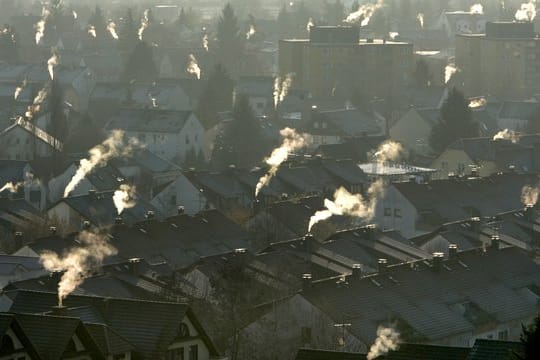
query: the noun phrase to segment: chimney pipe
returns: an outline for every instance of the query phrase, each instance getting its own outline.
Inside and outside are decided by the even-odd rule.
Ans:
[[[94,189],[89,189],[88,191],[88,195],[89,195],[91,199],[95,199],[97,194],[96,190]]]
[[[16,245],[17,250],[21,248],[23,243],[23,238],[22,240],[23,234],[23,233],[19,231],[16,231],[14,235],[15,247]]]
[[[304,251],[309,252],[313,252],[313,249],[315,244],[315,240],[314,236],[310,233],[309,233],[304,236],[302,243]]]
[[[361,265],[359,264],[353,264],[352,267],[352,277],[356,279],[360,279],[362,276],[362,272]]]
[[[534,222],[534,205],[532,204],[527,204],[524,211],[527,221],[532,222]]]
[[[457,259],[458,246],[455,244],[450,244],[448,248],[448,255],[450,260],[454,260]]]
[[[433,270],[437,272],[438,272],[441,270],[443,261],[444,259],[444,253],[440,252],[434,252],[433,255]]]
[[[63,306],[53,306],[51,310],[51,315],[57,316],[61,316],[63,317],[68,316],[67,309],[68,311],[67,307]]]
[[[381,258],[379,259],[378,260],[378,270],[379,274],[383,274],[387,272],[388,264],[388,260],[385,258]]]
[[[146,216],[147,219],[153,219],[155,215],[153,211],[152,210],[148,210],[150,211],[147,211]]]
[[[492,235],[491,238],[491,248],[496,251],[500,249],[500,236],[498,235]]]
[[[121,216],[117,216],[114,221],[114,222],[116,225],[120,225],[123,224],[123,218]]]
[[[141,260],[141,258],[132,258],[128,260],[129,263],[129,267],[133,275],[139,275],[139,268]]]
[[[84,222],[83,220],[82,229],[85,230],[89,230],[91,226],[91,225],[90,221],[86,220]]]
[[[480,217],[474,217],[470,219],[472,230],[475,234],[479,234],[480,232],[481,225],[481,221]]]
[[[51,226],[50,228],[49,226],[49,231],[51,235],[56,235],[57,231],[57,228],[55,226]]]
[[[312,274],[310,273],[304,273],[302,276],[302,287],[304,290],[310,288],[312,285]]]
[[[377,227],[375,224],[371,224],[364,227],[366,235],[369,240],[374,241],[375,239],[375,233],[377,229]]]
[[[185,213],[185,207],[183,206],[179,206],[178,205],[177,210],[178,215],[181,215]]]

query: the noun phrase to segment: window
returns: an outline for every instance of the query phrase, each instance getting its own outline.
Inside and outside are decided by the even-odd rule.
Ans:
[[[174,349],[168,351],[167,354],[167,360],[184,360],[184,348],[182,347]]]
[[[191,345],[189,349],[189,360],[198,360],[198,346],[196,345]]]
[[[390,208],[384,208],[384,216],[387,217],[391,217],[392,215],[392,209]]]
[[[394,217],[399,218],[403,217],[402,216],[401,213],[401,209],[397,208],[395,209],[394,210]]]

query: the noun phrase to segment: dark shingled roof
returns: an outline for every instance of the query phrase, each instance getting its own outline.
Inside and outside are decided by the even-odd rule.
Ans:
[[[324,350],[306,349],[300,349],[297,354],[295,360],[360,360],[366,357],[356,353],[348,353],[333,351]]]
[[[110,130],[119,129],[127,131],[150,132],[168,132],[177,133],[181,131],[192,112],[190,111],[185,111],[138,109],[122,109],[113,115],[105,130]]]
[[[466,360],[510,360],[517,359],[513,355],[523,350],[523,345],[519,342],[499,341],[491,340],[477,339]]]
[[[93,324],[87,323],[85,326],[89,332],[91,336],[98,346],[103,354],[112,355],[116,355],[129,352],[136,352],[136,347],[127,340],[117,333],[112,329],[106,325],[102,324]]]
[[[417,344],[410,344],[401,344],[397,350],[391,351],[385,356],[379,358],[377,359],[392,360],[465,360],[470,349],[458,347],[440,346]]]

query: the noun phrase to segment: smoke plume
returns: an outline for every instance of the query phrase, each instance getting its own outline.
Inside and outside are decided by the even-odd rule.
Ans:
[[[404,153],[404,149],[401,144],[391,140],[388,140],[381,144],[378,149],[374,152],[373,157],[378,163],[382,163],[392,161],[397,161],[402,157]]]
[[[136,190],[135,186],[131,186],[127,184],[122,184],[118,190],[116,190],[113,196],[113,201],[119,215],[126,209],[133,208],[136,204],[135,195],[136,197]]]
[[[42,16],[40,20],[36,23],[34,27],[36,31],[35,35],[35,39],[36,45],[39,45],[44,35],[45,28],[47,20],[50,14],[48,10],[44,8],[43,8],[42,12]]]
[[[101,266],[104,259],[109,256],[117,254],[117,249],[107,242],[108,238],[105,234],[89,231],[83,231],[78,236],[78,241],[82,246],[72,248],[66,251],[62,256],[50,251],[44,251],[40,256],[40,261],[46,270],[53,272],[64,272],[58,285],[58,305],[62,306],[63,300],[77,288],[91,272],[96,267]]]
[[[515,19],[518,21],[526,21],[531,22],[536,16],[536,0],[531,0],[527,3],[525,3],[521,4],[520,8],[516,11],[515,15]]]
[[[276,110],[278,106],[286,97],[292,84],[293,78],[293,73],[288,73],[283,80],[279,77],[276,78],[274,82],[274,89],[273,93],[274,101],[274,107]]]
[[[310,17],[306,26],[306,30],[309,32],[310,32],[312,27],[315,26],[312,18]]]
[[[377,358],[386,354],[390,351],[395,350],[399,347],[400,339],[400,334],[395,329],[379,326],[377,330],[377,337],[374,343],[370,348],[370,350],[367,356],[367,360],[372,360]]]
[[[72,10],[72,15],[75,20],[79,19],[78,18],[78,15],[76,11],[74,10]]]
[[[14,98],[16,101],[26,86],[27,84],[27,80],[25,79],[21,85],[17,87],[14,93]]]
[[[458,69],[453,63],[449,63],[451,64],[446,65],[445,70],[445,84],[447,84],[455,73],[459,70]]]
[[[197,60],[193,54],[189,54],[188,64],[186,70],[189,73],[195,75],[199,80],[201,77],[201,70],[198,64]]]
[[[538,186],[534,187],[527,185],[522,188],[521,199],[522,204],[526,206],[534,206],[538,202],[539,190]]]
[[[97,166],[105,166],[109,160],[113,158],[130,156],[135,149],[140,146],[136,138],[131,138],[126,142],[124,138],[124,132],[120,130],[114,130],[109,137],[100,144],[89,150],[89,158],[80,160],[78,169],[66,187],[63,196],[67,197],[86,176],[89,173]]]
[[[54,70],[57,65],[58,65],[59,61],[59,59],[55,51],[53,51],[51,58],[49,58],[47,63],[48,67],[48,70],[50,77],[51,80],[54,80]]]
[[[487,100],[483,97],[481,97],[477,98],[471,99],[468,105],[469,108],[471,109],[475,109],[483,107],[487,104]]]
[[[248,32],[246,34],[246,39],[249,40],[254,34],[255,36],[256,30],[256,29],[254,25],[252,24],[250,24]]]
[[[204,34],[202,41],[203,47],[206,51],[209,51],[209,43],[208,34]]]
[[[141,20],[141,25],[138,30],[138,34],[139,40],[143,41],[143,36],[144,32],[147,28],[149,25],[149,9],[146,9],[143,14],[143,18]]]
[[[424,28],[424,14],[422,13],[418,13],[417,15],[417,19],[422,29]]]
[[[506,129],[503,130],[498,132],[493,138],[494,142],[496,140],[507,140],[512,142],[513,143],[518,143],[520,138],[519,134],[512,130]]]
[[[370,3],[364,4],[359,7],[357,11],[350,13],[344,21],[348,23],[356,24],[359,23],[363,27],[368,25],[371,18],[376,10],[380,9],[383,5],[383,0],[377,0],[377,3]]]
[[[115,22],[111,21],[110,21],[107,26],[107,29],[111,35],[113,39],[118,40],[119,38],[119,37],[116,30],[116,26]]]
[[[399,33],[397,32],[389,32],[389,37],[393,40],[395,40],[399,35]]]
[[[12,193],[17,193],[20,189],[21,188],[25,186],[30,186],[35,183],[39,183],[39,180],[35,180],[34,175],[34,174],[30,172],[26,172],[24,176],[24,181],[16,182],[7,182],[4,186],[0,188],[0,193],[1,193],[6,190],[7,190]]]
[[[287,159],[289,153],[302,148],[309,144],[311,140],[310,136],[307,134],[300,134],[296,132],[296,130],[287,127],[281,130],[280,133],[283,139],[281,146],[273,150],[270,156],[265,161],[270,167],[270,168],[266,175],[260,178],[256,186],[255,195],[257,197],[261,189],[269,184],[270,180],[274,177],[278,170],[280,165]]]
[[[89,25],[88,32],[88,34],[92,36],[94,38],[98,37],[97,36],[96,30],[95,26],[91,25]]]
[[[481,4],[475,4],[470,7],[470,13],[475,14],[483,14],[484,12],[483,5]]]
[[[363,219],[367,221],[371,220],[374,217],[378,198],[382,196],[384,192],[384,185],[382,180],[377,180],[371,184],[368,190],[368,198],[366,199],[360,194],[352,194],[342,187],[335,191],[334,196],[334,200],[325,199],[324,202],[325,210],[317,211],[310,219],[308,227],[308,231],[311,231],[312,227],[319,222],[327,219],[334,215],[340,216],[345,215]]]
[[[34,99],[32,104],[28,106],[27,110],[25,114],[26,118],[30,120],[34,117],[34,115],[40,111],[41,105],[43,102],[47,97],[50,91],[50,83],[47,83],[38,93],[36,97]]]

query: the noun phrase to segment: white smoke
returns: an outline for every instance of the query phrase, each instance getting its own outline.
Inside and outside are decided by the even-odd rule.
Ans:
[[[286,97],[292,84],[293,78],[293,73],[288,73],[283,80],[279,77],[276,78],[274,82],[274,89],[273,93],[274,101],[274,107],[276,110],[278,106]]]
[[[470,100],[468,106],[471,109],[475,109],[483,107],[487,105],[487,101],[486,98],[482,97],[478,97],[480,98],[475,98]]]
[[[45,251],[40,254],[40,261],[46,270],[53,272],[61,271],[63,274],[58,285],[58,305],[62,306],[63,300],[77,288],[91,273],[94,268],[101,266],[104,259],[109,256],[117,254],[117,250],[112,245],[108,243],[108,237],[104,234],[88,231],[83,231],[78,236],[78,241],[82,246],[72,248],[66,251],[62,256],[50,251]]]
[[[484,14],[483,4],[475,4],[470,7],[470,13],[475,14]]]
[[[422,13],[418,13],[417,15],[417,19],[422,29],[424,28],[424,14]]]
[[[539,194],[539,190],[538,186],[534,187],[527,185],[522,188],[521,199],[522,204],[526,206],[535,206],[538,201]]]
[[[527,3],[525,3],[521,4],[520,8],[516,11],[515,15],[515,19],[518,21],[526,21],[531,22],[536,16],[536,0],[531,0]]]
[[[520,139],[520,135],[514,131],[509,129],[505,129],[503,130],[498,132],[493,138],[494,141],[499,140],[507,140],[512,142],[513,143],[518,143]]]
[[[51,58],[49,58],[47,63],[48,67],[48,70],[50,77],[51,80],[54,80],[54,68],[58,65],[59,61],[59,59],[55,51],[53,51]]]
[[[315,26],[312,18],[310,17],[306,26],[306,29],[309,33],[311,30],[311,28]]]
[[[136,197],[136,190],[135,186],[131,186],[127,184],[122,184],[118,190],[116,190],[113,196],[113,201],[119,215],[126,209],[133,208],[136,204],[135,195]]]
[[[146,9],[143,14],[143,18],[141,20],[141,25],[138,30],[138,34],[139,40],[143,41],[143,36],[144,32],[147,28],[149,25],[149,9]]]
[[[389,37],[393,40],[395,40],[399,35],[399,33],[397,32],[389,32]]]
[[[378,199],[384,194],[384,185],[382,180],[377,180],[371,184],[368,190],[368,198],[366,199],[360,194],[352,194],[342,187],[335,191],[334,196],[334,200],[325,199],[324,202],[325,210],[317,211],[310,219],[308,227],[308,231],[311,231],[312,227],[319,222],[328,219],[334,215],[342,216],[345,215],[363,219],[367,221],[371,220],[374,216]]]
[[[21,85],[16,87],[16,89],[14,93],[14,98],[16,101],[26,86],[27,84],[27,80],[25,79]]]
[[[199,80],[201,77],[201,70],[198,64],[197,60],[193,54],[189,54],[188,64],[186,70],[189,73],[195,75]]]
[[[34,117],[34,115],[40,111],[41,105],[43,102],[47,97],[50,91],[50,83],[47,83],[38,93],[36,97],[34,99],[32,104],[28,106],[27,110],[25,114],[26,118],[30,120]]]
[[[255,36],[256,30],[256,29],[254,25],[252,24],[250,24],[248,32],[246,34],[246,39],[249,40],[254,34]]]
[[[109,137],[100,144],[89,150],[89,155],[88,159],[81,159],[77,171],[65,188],[63,196],[67,197],[86,176],[89,173],[97,166],[105,166],[110,159],[118,157],[126,157],[131,155],[135,148],[140,147],[139,143],[135,138],[131,138],[126,142],[124,138],[124,132],[120,130],[114,130]]]
[[[400,334],[395,329],[379,326],[377,330],[377,337],[374,343],[370,348],[370,350],[367,356],[367,360],[372,360],[377,358],[386,354],[390,351],[396,350],[399,346],[400,340]]]
[[[113,39],[118,40],[119,38],[119,37],[116,30],[116,26],[115,22],[111,21],[110,21],[107,26],[107,29],[113,38]]]
[[[445,84],[447,84],[455,73],[459,70],[458,69],[453,63],[449,63],[451,64],[446,65],[445,70]]]
[[[7,190],[12,193],[16,193],[23,187],[27,186],[31,186],[36,183],[40,182],[34,178],[34,174],[30,172],[26,172],[23,181],[15,182],[7,182],[4,186],[0,188],[0,193],[1,193],[6,190]]]
[[[203,48],[207,51],[209,51],[209,41],[207,33],[206,35],[205,33],[202,40]]]
[[[96,30],[95,26],[91,25],[89,25],[88,32],[88,34],[92,36],[94,38],[98,37],[97,36]]]
[[[374,217],[378,200],[384,195],[385,186],[382,180],[377,180],[371,184],[367,191],[368,198],[366,199],[360,194],[351,194],[344,188],[339,188],[334,194],[334,200],[325,199],[324,202],[325,209],[317,212],[309,219],[308,231],[311,231],[312,227],[319,222],[327,219],[334,215],[346,215],[362,219],[369,221]],[[401,144],[390,140],[378,146],[380,147],[373,154],[374,159],[379,163],[383,163],[389,161],[396,161],[403,156],[404,150]]]
[[[44,8],[43,8],[42,12],[42,16],[40,20],[36,23],[34,27],[36,31],[35,36],[35,41],[36,45],[39,45],[44,35],[45,28],[47,20],[50,14],[48,10]]]
[[[75,20],[79,19],[78,18],[78,15],[76,11],[74,10],[72,10],[72,15]]]
[[[281,146],[273,150],[270,156],[265,161],[270,167],[270,168],[266,175],[260,178],[256,186],[255,195],[257,197],[261,189],[269,184],[270,180],[274,177],[282,163],[287,160],[289,153],[307,146],[311,141],[310,135],[297,133],[296,130],[287,127],[281,130],[280,133],[283,139]]]
[[[376,10],[380,9],[383,5],[383,0],[377,0],[377,3],[370,3],[364,4],[359,7],[357,11],[350,13],[344,21],[348,23],[354,24],[359,23],[363,27],[368,25],[371,18]]]

